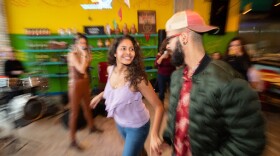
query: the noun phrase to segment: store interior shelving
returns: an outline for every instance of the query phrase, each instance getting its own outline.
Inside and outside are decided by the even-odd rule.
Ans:
[[[24,63],[28,71],[34,71],[39,70],[44,72],[34,75],[48,78],[49,82],[49,88],[47,92],[50,94],[59,94],[67,91],[67,87],[68,73],[67,63],[62,58],[62,56],[65,56],[69,50],[68,47],[72,44],[74,36],[72,35],[65,35],[51,34],[53,35],[41,36],[33,36],[23,35],[19,36],[19,39],[24,41],[25,45],[18,50],[25,54],[24,55],[26,59]],[[144,62],[149,79],[156,77],[157,69],[154,68],[154,63],[155,57],[157,53],[157,40],[158,34],[150,34],[148,40],[144,34],[130,35],[134,37],[139,42],[144,58]],[[107,55],[108,47],[100,47],[96,44],[100,38],[103,42],[107,39],[111,40],[118,37],[123,35],[86,35],[92,48],[93,60],[91,64],[92,69],[91,72],[92,76],[92,80],[91,85],[92,89],[96,89],[98,85],[98,73],[97,68],[99,62],[103,62],[107,60]],[[46,45],[50,41],[62,41],[67,43],[67,47],[60,49],[51,49]]]

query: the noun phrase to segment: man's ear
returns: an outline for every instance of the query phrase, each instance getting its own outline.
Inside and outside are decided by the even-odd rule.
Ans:
[[[188,33],[184,32],[182,32],[181,35],[181,41],[183,45],[186,45],[188,42]]]

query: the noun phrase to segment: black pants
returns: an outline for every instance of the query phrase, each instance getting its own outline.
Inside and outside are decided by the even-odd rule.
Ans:
[[[159,97],[161,101],[164,101],[166,88],[169,86],[170,82],[170,76],[165,76],[160,74],[159,73],[157,77],[159,92]]]

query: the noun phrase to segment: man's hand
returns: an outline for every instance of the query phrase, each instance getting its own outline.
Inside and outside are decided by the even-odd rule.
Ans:
[[[150,141],[150,151],[151,155],[161,155],[161,152],[160,147],[162,143],[162,139],[159,138],[159,136],[154,134],[154,136],[152,133]]]
[[[150,156],[161,156],[164,151],[168,148],[171,147],[165,142],[161,142],[161,143],[157,151],[153,150],[152,150],[150,154],[152,155]]]

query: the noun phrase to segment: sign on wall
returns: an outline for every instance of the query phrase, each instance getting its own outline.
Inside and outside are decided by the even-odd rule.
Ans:
[[[104,33],[104,26],[84,26],[84,32],[89,35],[103,35]]]
[[[156,33],[156,11],[152,10],[139,10],[138,13],[138,25],[139,33],[148,34],[152,33]]]

